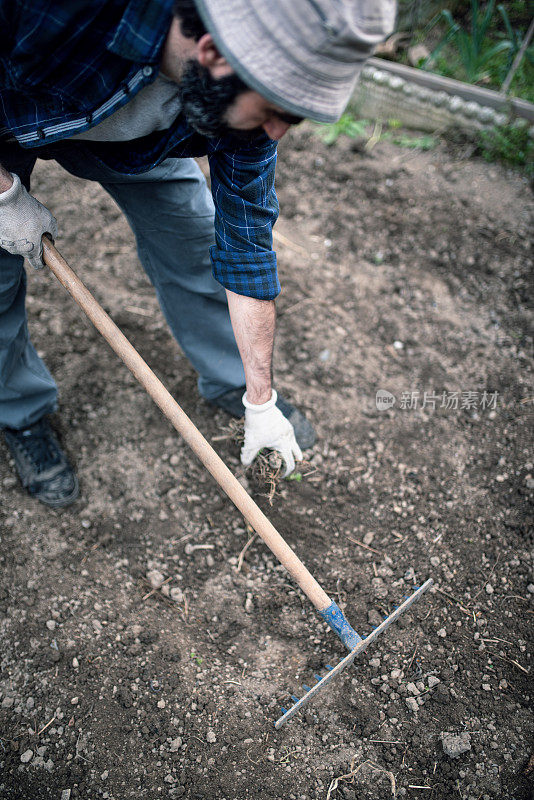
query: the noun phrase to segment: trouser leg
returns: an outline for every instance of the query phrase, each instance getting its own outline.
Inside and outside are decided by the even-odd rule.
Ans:
[[[192,159],[168,159],[149,172],[138,175],[123,175],[83,158],[74,159],[55,156],[57,160],[76,175],[99,181],[124,212],[136,236],[139,258],[155,288],[160,305],[173,334],[199,375],[199,391],[206,399],[212,399],[229,390],[245,384],[244,372],[230,320],[225,290],[212,276],[209,248],[214,241],[213,202],[200,169]]]
[[[0,428],[8,427],[22,429],[32,424],[45,414],[55,410],[57,401],[57,389],[53,379],[43,362],[37,354],[29,338],[25,307],[26,281],[23,258],[12,255],[0,247]],[[0,160],[7,169],[19,175],[24,185],[29,189],[29,179],[36,158],[2,145]]]

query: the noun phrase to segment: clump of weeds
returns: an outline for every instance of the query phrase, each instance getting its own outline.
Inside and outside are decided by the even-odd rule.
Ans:
[[[266,449],[262,449],[258,454],[250,466],[243,470],[243,475],[246,471],[247,478],[254,486],[259,487],[260,491],[269,501],[271,506],[275,498],[288,483],[299,483],[306,477],[317,470],[310,462],[304,460],[299,462],[296,470],[284,479],[285,464],[279,452]],[[224,428],[222,434],[215,440],[230,440],[241,448],[244,442],[244,419],[234,419]]]

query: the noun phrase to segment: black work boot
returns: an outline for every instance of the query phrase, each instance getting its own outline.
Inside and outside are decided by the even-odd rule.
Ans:
[[[79,492],[78,481],[49,424],[45,419],[41,418],[38,422],[22,430],[7,428],[3,430],[5,441],[13,456],[17,470],[23,486],[29,494],[50,507],[57,508],[68,505],[77,499]]]
[[[297,443],[302,450],[312,447],[316,439],[315,431],[312,425],[301,412],[290,403],[278,394],[276,405],[293,426]],[[216,398],[209,400],[210,403],[222,409],[231,415],[237,418],[244,417],[245,409],[241,400],[246,388],[245,386],[231,390]]]

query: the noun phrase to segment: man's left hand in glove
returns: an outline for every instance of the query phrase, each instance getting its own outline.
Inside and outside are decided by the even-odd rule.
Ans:
[[[260,405],[251,404],[244,393],[242,400],[245,410],[245,438],[243,447],[241,451],[241,461],[244,466],[250,465],[260,450],[266,448],[278,451],[284,460],[286,468],[284,475],[286,478],[295,468],[295,460],[302,460],[302,454],[299,446],[296,441],[293,427],[276,405],[277,395],[276,391],[272,390],[271,399],[265,403]]]

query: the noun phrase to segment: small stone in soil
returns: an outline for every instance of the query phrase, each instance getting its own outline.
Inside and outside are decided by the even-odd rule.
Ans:
[[[418,711],[419,707],[419,706],[415,697],[410,697],[405,700],[406,704],[410,711],[414,712]]]
[[[162,585],[165,579],[163,575],[160,571],[156,570],[151,570],[146,573],[146,577],[150,585],[154,589],[159,589]]]
[[[370,625],[377,627],[382,623],[383,619],[382,616],[375,610],[373,609],[368,612],[368,621]]]
[[[174,587],[170,589],[170,596],[173,601],[177,603],[182,603],[184,599],[183,590],[178,587]]]
[[[443,732],[441,736],[443,750],[445,754],[452,758],[456,758],[462,754],[471,750],[471,742],[469,733],[465,732],[459,734]]]

